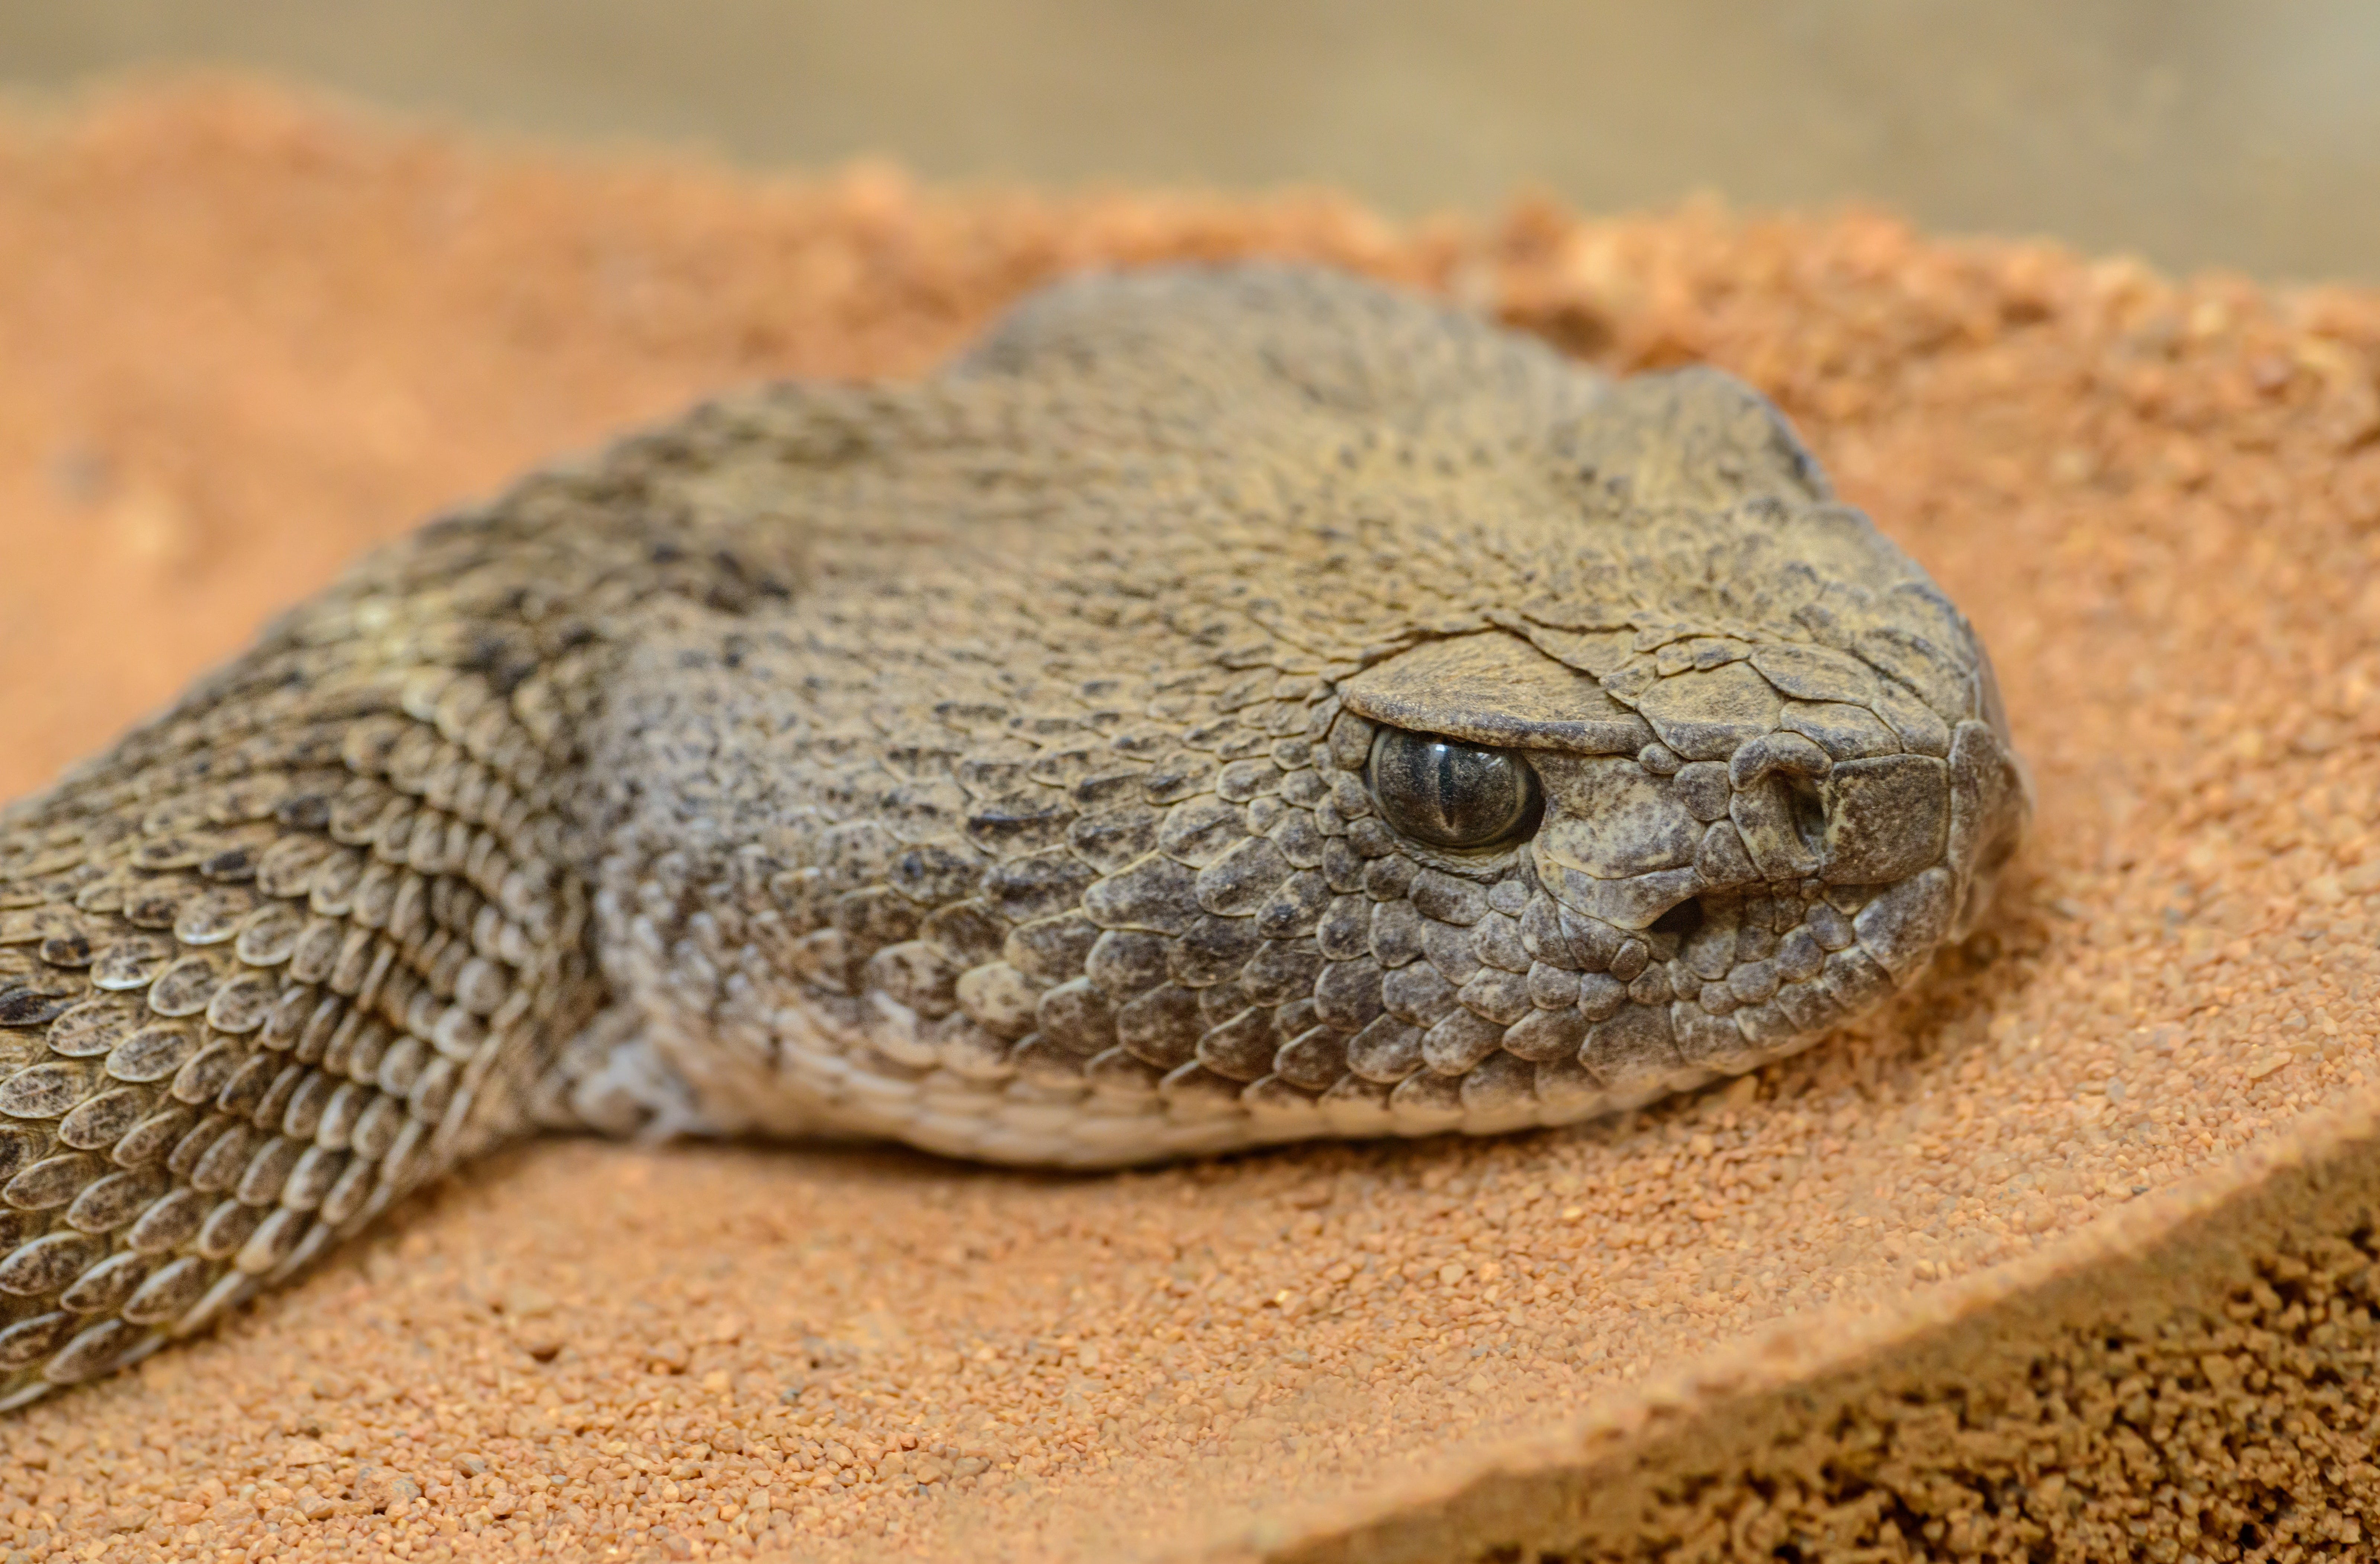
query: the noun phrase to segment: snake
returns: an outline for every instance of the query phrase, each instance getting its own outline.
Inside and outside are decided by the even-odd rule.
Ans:
[[[1607,1116],[1776,1061],[1906,987],[1981,917],[2033,808],[1988,659],[1973,626],[1919,565],[1844,503],[1775,406],[1740,380],[1699,365],[1613,378],[1472,313],[1330,271],[1283,264],[1166,268],[1063,279],[1029,297],[937,375],[907,384],[783,382],[726,395],[436,519],[363,561],[105,751],[0,813],[0,1409],[123,1368],[298,1274],[405,1196],[535,1131],[879,1140],[991,1163],[1097,1170],[1318,1138],[1498,1134]]]

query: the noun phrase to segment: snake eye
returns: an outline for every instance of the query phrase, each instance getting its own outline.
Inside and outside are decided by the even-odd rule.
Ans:
[[[1367,771],[1368,786],[1386,823],[1402,834],[1427,844],[1447,848],[1479,848],[1511,840],[1534,821],[1538,800],[1536,779],[1530,768],[1514,754],[1439,736],[1383,727],[1375,739]]]

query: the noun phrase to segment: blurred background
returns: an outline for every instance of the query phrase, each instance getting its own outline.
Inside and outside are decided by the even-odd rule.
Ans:
[[[0,91],[41,103],[140,65],[211,64],[270,71],[395,108],[543,137],[698,146],[750,165],[805,169],[887,155],[936,180],[1342,186],[1392,214],[1489,207],[1526,188],[1599,212],[1658,205],[1706,191],[1743,206],[1879,200],[1937,230],[2053,235],[2087,250],[2134,250],[2164,268],[2234,267],[2268,279],[2380,278],[2380,3],[2363,0],[0,0]]]

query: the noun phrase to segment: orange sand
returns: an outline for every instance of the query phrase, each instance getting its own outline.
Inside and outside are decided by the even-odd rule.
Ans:
[[[681,164],[577,162],[363,123],[252,90],[152,88],[57,125],[0,127],[0,797],[36,788],[370,543],[535,460],[756,376],[917,373],[1024,287],[1066,267],[1169,257],[1296,253],[1459,293],[1615,369],[1707,358],[1776,395],[1847,492],[1928,567],[1980,624],[2040,790],[2040,825],[1996,919],[1888,1014],[1730,1088],[1598,1126],[1496,1141],[1316,1147],[1115,1178],[1036,1178],[885,1152],[540,1144],[497,1159],[204,1340],[0,1425],[0,1558],[821,1558],[1450,1557],[1520,1541],[1599,1558],[2351,1558],[2380,1524],[2370,1458],[2316,1449],[2374,1415],[2369,1384],[2301,1394],[2252,1364],[2229,1406],[2300,1421],[2259,1477],[2131,1467],[2137,1515],[2107,1533],[2107,1453],[2012,1432],[2006,1493],[1870,1462],[1849,1495],[1677,1483],[1822,1404],[1869,1407],[1911,1375],[2022,1390],[2054,1432],[2091,1410],[2058,1388],[2102,1310],[2188,1304],[2211,1330],[2313,1332],[2312,1353],[2370,1352],[2375,1253],[2349,1197],[2373,1182],[2380,873],[2380,296],[2268,294],[2223,277],[2181,284],[2039,246],[1937,244],[1876,215],[1748,221],[1705,210],[1612,223],[1524,208],[1493,227],[1394,231],[1341,202],[931,195],[881,171],[791,186]],[[1678,1375],[1788,1316],[1794,1331],[1722,1374]],[[2247,1254],[2318,1277],[2265,1306]],[[2104,1383],[2187,1400],[2148,1367]]]

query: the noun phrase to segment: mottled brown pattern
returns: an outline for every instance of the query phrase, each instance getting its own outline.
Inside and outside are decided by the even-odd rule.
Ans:
[[[945,374],[915,390],[780,387],[718,403],[397,544],[273,629],[258,648],[0,827],[0,1369],[11,1405],[131,1360],[296,1269],[402,1194],[535,1121],[648,1132],[873,1134],[995,1161],[1101,1166],[1318,1135],[1500,1131],[1607,1113],[1780,1056],[1909,981],[1980,909],[2028,807],[1986,661],[1965,622],[1908,558],[1839,503],[1774,409],[1738,382],[1699,370],[1611,382],[1460,314],[1325,273],[1258,268],[1077,282],[1043,294]],[[1544,799],[1527,834],[1488,849],[1433,847],[1387,826],[1366,767],[1380,723],[1501,746],[1527,758]]]
[[[670,550],[674,520],[567,504],[534,485],[492,511],[435,524],[281,622],[256,649],[54,789],[0,816],[0,1371],[11,1403],[138,1357],[295,1270],[399,1196],[523,1126],[534,1081],[602,999],[589,944],[582,721],[620,655],[607,630],[660,594],[745,604],[771,587],[698,552]]]

